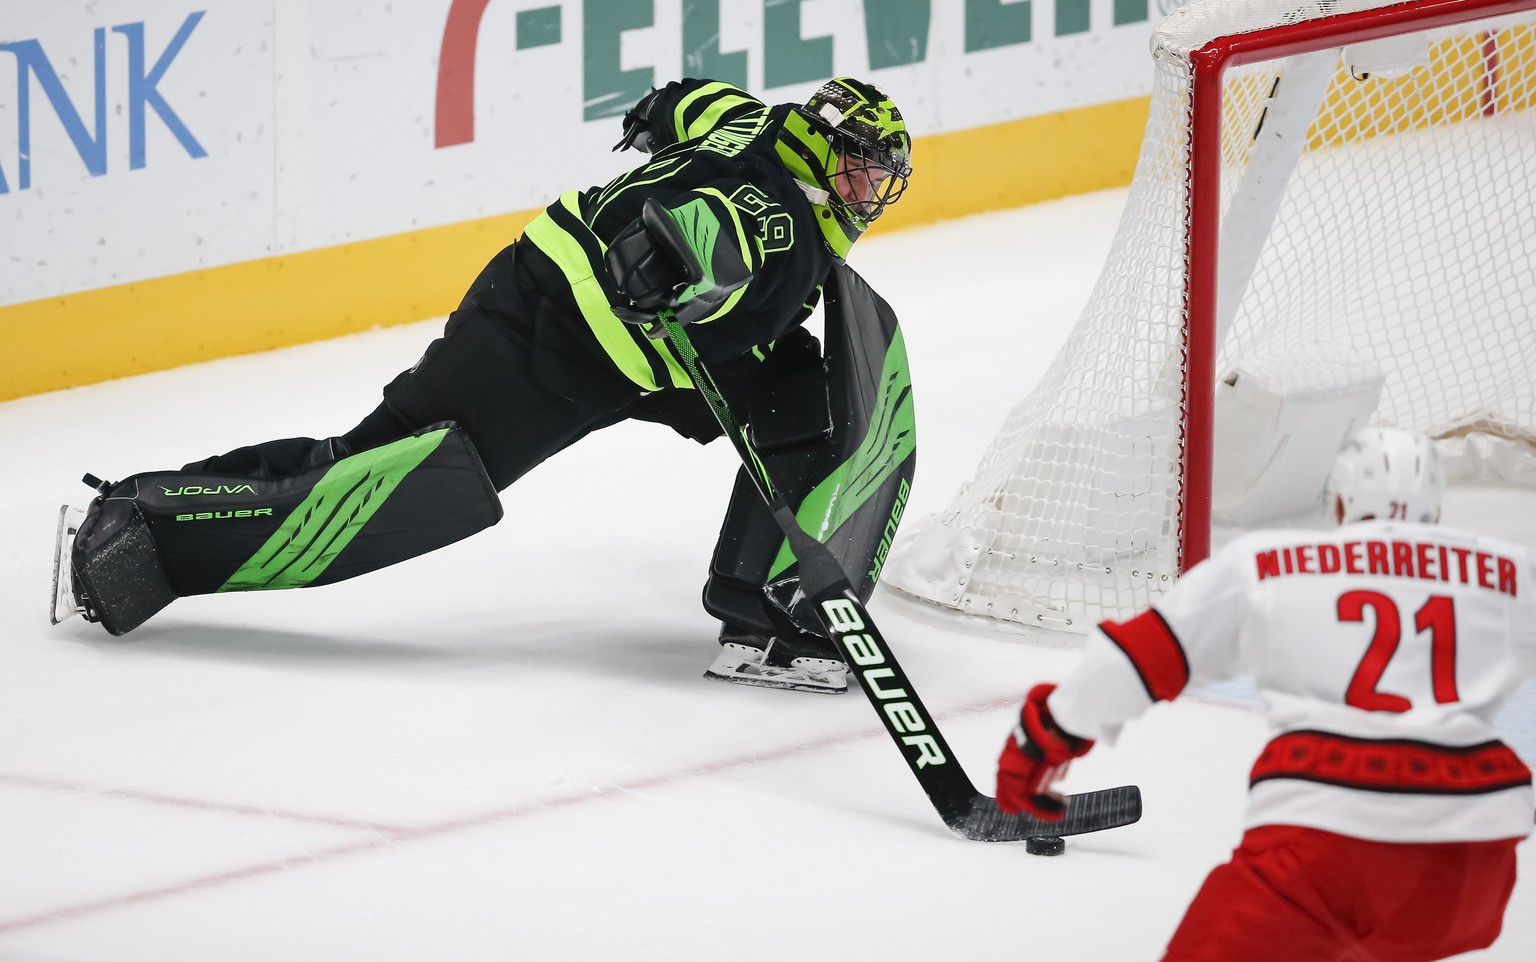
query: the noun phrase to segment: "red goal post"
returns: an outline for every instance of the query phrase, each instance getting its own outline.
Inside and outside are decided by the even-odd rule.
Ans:
[[[1311,0],[1197,0],[1169,15],[1153,38],[1156,81],[1141,156],[1108,262],[1076,328],[1041,383],[1011,411],[975,473],[945,510],[912,526],[893,550],[885,581],[908,595],[969,614],[1071,632],[1143,608],[1211,550],[1213,479],[1222,475],[1216,397],[1219,382],[1246,363],[1325,396],[1336,381],[1374,372],[1380,399],[1371,418],[1467,443],[1467,435],[1507,439],[1529,451],[1536,427],[1536,0]]]

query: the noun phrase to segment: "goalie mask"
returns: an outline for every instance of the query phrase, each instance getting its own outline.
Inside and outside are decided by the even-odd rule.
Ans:
[[[878,87],[844,76],[830,81],[817,90],[803,106],[795,107],[786,118],[777,143],[779,155],[795,177],[825,196],[817,203],[822,235],[836,257],[845,258],[854,241],[904,192],[910,178],[911,140],[899,110]]]
[[[1364,520],[1400,520],[1417,523],[1436,523],[1439,519],[1444,475],[1432,441],[1423,435],[1401,429],[1372,427],[1359,431],[1351,436],[1336,459],[1330,476],[1328,490],[1331,498],[1336,497],[1340,524]]]

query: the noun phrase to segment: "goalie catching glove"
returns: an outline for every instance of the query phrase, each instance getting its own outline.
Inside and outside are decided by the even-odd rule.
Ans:
[[[1071,760],[1087,753],[1094,745],[1094,741],[1073,736],[1058,726],[1045,701],[1056,688],[1055,684],[1039,684],[1029,691],[1020,713],[1020,721],[1007,741],[999,758],[997,776],[997,805],[1008,815],[1023,812],[1048,821],[1059,821],[1065,814],[1064,797],[1052,790],[1052,785],[1063,777]]]
[[[747,235],[724,198],[702,193],[671,209],[647,198],[641,216],[622,231],[607,251],[606,262],[623,302],[612,309],[622,321],[644,327],[652,339],[665,335],[657,316],[668,310],[679,324],[702,322],[726,311],[734,302],[733,295],[750,281],[760,260],[755,240]]]

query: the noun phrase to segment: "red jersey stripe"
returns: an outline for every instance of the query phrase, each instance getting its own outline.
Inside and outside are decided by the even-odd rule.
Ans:
[[[1188,684],[1190,673],[1188,659],[1181,643],[1155,609],[1148,610],[1125,622],[1106,621],[1098,627],[1130,659],[1152,701],[1168,701],[1178,696]]]
[[[1508,745],[1496,740],[1463,747],[1452,747],[1406,739],[1360,739],[1316,731],[1294,731],[1272,739],[1252,768],[1250,786],[1266,779],[1287,778],[1300,779],[1368,791],[1425,794],[1481,794],[1532,784],[1531,772]]]

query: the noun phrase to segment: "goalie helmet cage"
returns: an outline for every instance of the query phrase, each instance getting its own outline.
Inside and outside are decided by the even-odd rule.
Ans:
[[[1536,413],[1536,51],[1536,0],[1313,0],[1196,0],[1166,17],[1152,39],[1155,77],[1147,128],[1126,205],[1104,269],[1075,328],[1038,386],[1010,411],[977,469],[946,509],[917,523],[890,554],[885,581],[908,595],[974,615],[1057,630],[1084,631],[1102,619],[1126,617],[1150,604],[1210,549],[1215,377],[1238,359],[1320,349],[1361,358],[1387,375],[1374,420],[1443,437],[1461,432],[1531,441]]]

